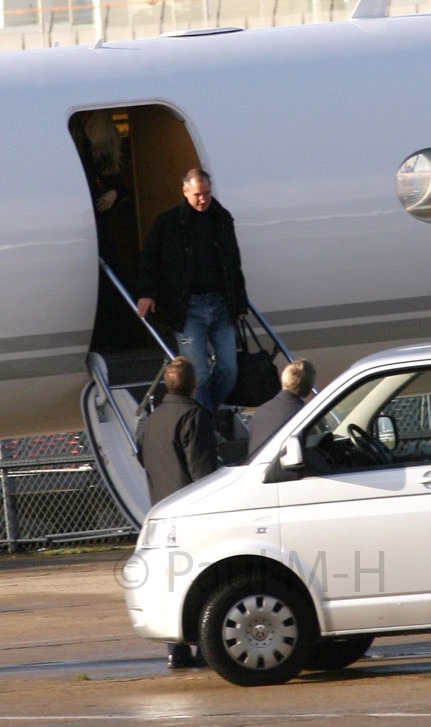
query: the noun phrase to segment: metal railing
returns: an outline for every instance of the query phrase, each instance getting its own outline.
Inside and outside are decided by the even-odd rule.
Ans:
[[[89,366],[94,380],[98,388],[99,393],[97,405],[101,407],[107,402],[113,411],[123,431],[134,454],[136,455],[138,451],[133,433],[130,430],[121,411],[116,402],[113,396],[106,377],[98,363],[97,356],[90,354],[89,361]]]
[[[166,344],[165,342],[156,329],[145,317],[140,317],[135,302],[125,287],[102,257],[99,257],[99,263],[102,269],[117,289],[123,298],[131,308],[135,315],[137,315],[151,336],[169,359],[172,360],[175,356],[175,355]]]
[[[0,442],[0,551],[15,552],[16,550],[49,548],[62,543],[103,542],[115,542],[134,537],[137,529],[118,508],[110,494],[98,469],[85,431],[72,433],[4,440]],[[98,403],[102,408],[107,402],[120,423],[133,453],[137,453],[135,438],[114,398],[98,354],[89,354],[89,365],[98,390]],[[153,325],[145,318],[139,318],[164,355],[164,363],[151,382],[145,382],[148,390],[140,409],[152,403],[152,398],[161,380],[165,363],[175,356]],[[280,353],[288,360],[292,360],[292,354],[255,307],[249,302],[250,313],[273,343],[273,354]],[[135,302],[121,282],[101,257],[100,266],[133,311],[139,317]]]
[[[164,354],[167,360],[171,360],[176,356],[167,345],[154,326],[150,323],[146,317],[140,317],[135,302],[130,295],[128,291],[110,267],[102,257],[99,257],[99,262],[102,269],[132,310],[134,314],[138,316],[141,322]],[[249,300],[248,305],[249,311],[271,341],[273,348],[272,357],[279,353],[288,361],[293,361],[294,357],[282,340],[273,330],[265,318]],[[133,437],[122,419],[120,411],[117,413],[118,408],[109,393],[109,389],[106,381],[101,380],[102,373],[98,368],[96,375],[106,395],[112,406],[117,417],[128,438]],[[143,401],[138,409],[138,414],[140,414],[154,393],[162,377],[164,365],[162,365],[152,382]],[[313,388],[313,392],[317,394],[317,389]]]

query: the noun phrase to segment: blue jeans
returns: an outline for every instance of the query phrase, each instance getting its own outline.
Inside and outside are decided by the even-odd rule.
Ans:
[[[237,373],[236,346],[235,329],[230,319],[227,307],[223,297],[219,294],[211,293],[192,295],[189,302],[184,330],[175,334],[180,355],[186,356],[194,366],[197,381],[196,400],[204,406],[210,413],[214,413],[234,387]],[[215,363],[210,360],[209,353],[215,355]]]

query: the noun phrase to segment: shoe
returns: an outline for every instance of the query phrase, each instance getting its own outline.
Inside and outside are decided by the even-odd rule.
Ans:
[[[186,657],[185,659],[176,659],[169,653],[168,660],[168,669],[192,669],[197,666],[196,658],[193,656]]]
[[[168,648],[168,668],[172,669],[191,668],[195,665],[195,660],[192,654],[190,646],[185,644],[170,644]]]
[[[168,668],[172,669],[193,668],[206,668],[208,665],[202,654],[200,647],[197,647],[195,655],[193,657],[190,645],[180,644],[169,645],[168,664]]]

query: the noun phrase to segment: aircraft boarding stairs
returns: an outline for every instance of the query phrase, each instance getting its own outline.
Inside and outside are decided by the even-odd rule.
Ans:
[[[175,357],[175,353],[158,331],[146,318],[141,318],[152,343],[151,349],[143,351],[105,352],[90,352],[88,362],[92,380],[82,393],[81,407],[87,432],[99,469],[112,496],[123,513],[138,531],[151,505],[145,471],[139,461],[135,434],[139,415],[145,417],[162,399],[164,386],[162,381],[164,365]],[[223,405],[218,412],[216,423],[220,466],[236,463],[248,452],[248,422],[252,412],[244,407]],[[273,356],[279,354],[287,360],[292,360],[291,354],[258,311],[249,302],[249,311],[273,347]],[[109,278],[135,315],[138,315],[135,303],[124,286],[104,260],[100,257],[100,263],[103,273]]]

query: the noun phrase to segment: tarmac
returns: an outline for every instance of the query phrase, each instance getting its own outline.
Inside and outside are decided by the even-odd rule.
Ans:
[[[134,634],[125,604],[122,581],[122,569],[133,548],[77,555],[53,555],[48,552],[27,556],[1,556],[0,561],[1,583],[0,618],[0,727],[71,727],[76,725],[122,727],[133,723],[150,727],[243,727],[282,727],[306,724],[327,727],[349,724],[353,727],[367,727],[375,723],[382,727],[428,727],[431,722],[431,702],[429,684],[431,669],[431,642],[428,634],[377,640],[365,657],[347,669],[336,672],[304,672],[286,685],[261,688],[240,688],[224,680],[210,669],[167,670],[166,644],[145,640]]]

